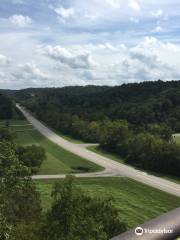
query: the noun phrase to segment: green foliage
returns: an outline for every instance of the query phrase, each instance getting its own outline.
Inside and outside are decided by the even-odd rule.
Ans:
[[[19,240],[18,236],[22,238],[19,239],[29,239],[24,237],[24,233],[26,236],[31,235],[35,237],[35,227],[33,230],[31,226],[36,225],[40,217],[41,211],[39,194],[36,191],[34,185],[29,177],[29,173],[28,168],[22,165],[16,156],[13,144],[4,141],[0,143],[0,176],[3,181],[0,181],[0,207],[1,219],[5,219],[0,224],[8,228],[9,233],[9,238],[13,240]]]
[[[11,132],[10,132],[8,128],[0,128],[0,141],[7,141],[12,142],[13,140],[13,136]]]
[[[73,184],[73,179],[70,177],[65,180],[63,184],[57,183],[55,186],[52,194],[54,198],[51,210],[47,212],[45,216],[42,215],[40,198],[35,186],[30,177],[29,167],[39,166],[45,155],[44,150],[40,147],[35,146],[21,147],[22,146],[16,147],[13,142],[9,142],[4,138],[2,142],[0,142],[0,195],[0,239],[23,240],[44,240],[48,239],[55,240],[67,240],[71,239],[75,240],[79,240],[83,239],[88,240],[105,240],[115,234],[125,230],[125,225],[119,221],[118,212],[113,206],[111,200],[107,200],[93,199],[85,194]]]
[[[126,228],[124,224],[119,221],[117,209],[114,208],[110,199],[105,200],[98,198],[93,198],[83,193],[82,190],[75,186],[73,182],[73,178],[69,176],[62,182],[58,182],[54,187],[53,193],[52,193],[54,200],[51,208],[48,212],[44,224],[41,229],[42,235],[42,240],[70,240],[68,239],[79,240],[83,239],[86,240],[103,240],[108,239],[113,236],[125,230]]]
[[[172,139],[172,135],[173,133],[171,128],[165,124],[151,124],[147,126],[147,131],[156,136],[158,136],[167,141],[168,141]]]
[[[99,141],[100,134],[101,130],[101,123],[99,122],[93,121],[91,122],[85,121],[81,119],[77,116],[72,116],[71,134],[76,138],[79,138],[85,140],[83,141],[91,142],[95,142]]]
[[[10,234],[11,230],[11,225],[9,225],[6,221],[6,220],[2,215],[1,213],[0,216],[0,238],[1,240],[5,240],[9,239]]]
[[[127,143],[131,135],[131,133],[128,127],[128,123],[125,121],[105,121],[102,127],[101,139],[100,140],[100,145],[105,148],[112,150],[112,149],[116,149],[117,145],[123,145]]]
[[[175,143],[176,142],[170,141],[168,142],[162,139],[152,135],[148,133],[142,133],[132,138],[129,144],[129,150],[127,160],[128,163],[130,163],[134,164],[139,167],[149,170],[180,176],[180,146]]]
[[[42,146],[30,145],[32,146],[25,146],[27,147],[19,146],[16,149],[16,153],[18,157],[18,158],[22,163],[24,165],[30,168],[31,168],[31,173],[33,173],[33,174],[38,172],[41,165],[44,160],[45,160],[46,156],[44,148],[40,147]]]
[[[37,116],[51,126],[53,126],[57,129],[61,129],[65,133],[67,133],[71,127],[72,120],[71,119],[73,115],[76,115],[82,119],[89,122],[94,121],[103,120],[106,116],[112,120],[124,119],[136,126],[146,126],[147,124],[160,123],[166,122],[174,131],[180,131],[179,118],[180,120],[180,81],[162,82],[164,81],[157,81],[155,82],[148,82],[128,84],[124,84],[121,86],[110,87],[98,86],[74,87],[70,87],[51,89],[28,89],[14,92],[15,98],[20,101],[30,109],[37,114]]]
[[[178,147],[171,142],[173,131],[180,131],[180,81],[174,81],[168,82],[159,81],[155,82],[149,82],[130,84],[123,84],[122,86],[108,87],[91,86],[81,87],[71,87],[52,89],[29,89],[16,93],[15,97],[22,101],[29,97],[25,104],[38,118],[57,130],[71,135],[75,138],[82,139],[89,142],[99,142],[101,147],[106,150],[110,151],[124,158],[128,158],[128,162],[143,168],[163,173],[170,173],[175,175],[179,175],[179,168],[175,169],[174,165],[179,165],[179,155]],[[146,134],[146,132],[154,136],[152,145],[149,142],[151,137],[146,137],[142,144],[146,147],[146,155],[138,145],[136,151],[134,150],[135,157],[131,154],[132,140],[129,145],[130,138],[136,139],[134,135],[138,135],[142,133]],[[161,157],[156,157],[151,153],[154,149]],[[168,170],[169,162],[174,163]],[[143,159],[142,154],[147,157],[147,161]],[[165,159],[170,158],[173,160],[162,160],[163,155]],[[163,143],[168,149],[162,147]],[[174,158],[175,153],[178,155]],[[136,161],[137,158],[142,160]],[[173,156],[167,155],[171,153]]]
[[[0,119],[11,119],[13,114],[13,107],[12,103],[9,98],[8,98],[0,93]]]

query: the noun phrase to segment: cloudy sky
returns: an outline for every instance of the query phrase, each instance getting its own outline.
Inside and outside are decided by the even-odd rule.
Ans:
[[[58,87],[70,85],[84,85],[88,84],[99,85],[118,85],[123,83],[136,82],[161,79],[165,80],[180,79],[180,0],[37,0],[0,0],[0,88],[6,88],[17,89],[31,87]]]

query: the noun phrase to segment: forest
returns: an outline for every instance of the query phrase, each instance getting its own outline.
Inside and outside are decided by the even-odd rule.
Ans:
[[[148,82],[128,84],[113,87],[101,86],[94,86],[54,88],[34,89],[28,89],[17,91],[10,91],[4,92],[17,102],[19,102],[32,112],[37,118],[59,132],[73,136],[74,138],[81,139],[87,142],[99,143],[101,148],[117,154],[125,159],[125,162],[147,170],[173,175],[179,176],[180,172],[180,148],[173,139],[173,133],[180,131],[180,81],[164,82],[160,80],[155,82]]]
[[[159,80],[155,82],[148,82],[128,84],[124,84],[120,86],[111,87],[103,86],[94,86],[53,88],[35,89],[29,89],[11,92],[10,94],[14,96],[17,100],[23,102],[30,109],[34,112],[38,112],[40,116],[42,110],[44,115],[48,111],[57,112],[63,114],[77,115],[81,119],[91,121],[104,120],[105,118],[109,118],[113,120],[121,119],[125,119],[131,124],[143,127],[150,123],[165,123],[172,128],[175,132],[180,131],[180,125],[179,121],[180,117],[180,82],[176,81],[164,82]]]

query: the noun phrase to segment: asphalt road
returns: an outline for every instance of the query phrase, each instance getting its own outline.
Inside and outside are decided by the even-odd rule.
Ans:
[[[94,173],[80,174],[75,174],[76,176],[81,177],[94,177],[117,176],[125,176],[135,180],[161,190],[180,197],[180,185],[178,184],[162,178],[147,174],[148,173],[133,168],[124,164],[119,163],[108,158],[95,153],[86,149],[86,145],[73,143],[66,140],[55,133],[35,118],[28,112],[23,108],[17,104],[17,106],[27,119],[40,133],[46,137],[51,141],[69,151],[81,157],[100,165],[106,169],[101,172]],[[65,175],[37,175],[32,177],[34,179],[54,179],[61,178],[65,177]]]

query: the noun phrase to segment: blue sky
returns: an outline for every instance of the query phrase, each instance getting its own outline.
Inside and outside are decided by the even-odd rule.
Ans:
[[[180,79],[180,72],[179,68],[180,62],[180,7],[179,0],[85,0],[1,0],[0,5],[0,88],[6,88],[17,89],[31,87],[58,87],[70,85],[85,85],[89,84],[98,85],[118,85],[124,83],[145,81],[161,79],[166,80],[176,80]]]

